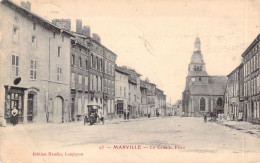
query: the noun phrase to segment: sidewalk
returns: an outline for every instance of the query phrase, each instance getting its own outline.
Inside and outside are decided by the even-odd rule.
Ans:
[[[255,125],[245,121],[231,121],[223,120],[219,120],[218,122],[217,120],[217,124],[219,124],[233,129],[240,130],[240,131],[257,137],[260,138],[260,125]]]

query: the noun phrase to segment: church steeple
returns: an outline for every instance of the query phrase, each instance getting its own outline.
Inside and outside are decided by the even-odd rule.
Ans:
[[[201,53],[201,43],[199,37],[196,37],[194,44],[194,50],[193,54],[191,58],[191,61],[189,65],[189,71],[188,76],[208,76],[207,71],[206,73],[205,63],[203,59],[203,57]]]
[[[200,47],[201,45],[199,37],[196,37],[194,45],[194,51],[200,51],[201,50]]]

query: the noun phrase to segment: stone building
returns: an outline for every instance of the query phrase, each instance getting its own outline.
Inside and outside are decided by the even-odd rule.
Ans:
[[[88,113],[87,106],[89,103],[89,54],[90,52],[88,48],[81,43],[72,38],[71,41],[71,53],[70,57],[71,65],[71,78],[70,82],[71,96],[71,113],[70,111],[71,120],[73,121],[82,119],[82,115],[83,115]]]
[[[88,93],[88,105],[99,105],[103,110],[104,115],[107,117],[114,117],[116,113],[115,110],[115,63],[117,55],[100,43],[99,41],[87,36],[89,34],[81,34],[77,33],[73,33],[75,37],[76,41],[80,43],[88,49],[89,49],[88,59],[88,71],[89,79],[88,86],[89,84]],[[82,32],[82,25],[80,21],[77,21],[78,25],[77,30]]]
[[[141,117],[145,116],[146,113],[147,115],[147,85],[146,81],[140,80],[140,84],[141,98],[141,107],[140,105],[141,109],[141,115],[140,115]]]
[[[158,88],[156,88],[155,93],[156,93],[155,106],[156,112],[158,112],[161,116],[165,116],[166,114],[166,105],[165,101],[166,103],[166,98],[162,90]]]
[[[241,64],[236,68],[228,75],[226,76],[228,77],[227,86],[226,96],[227,104],[224,108],[224,113],[225,117],[229,116],[229,119],[235,120],[242,119],[242,114],[243,110],[241,105],[240,104],[240,75],[239,71],[243,65]]]
[[[130,112],[130,116],[133,117],[139,117],[141,114],[141,97],[140,82],[140,78],[141,74],[137,73],[134,69],[128,68],[127,67],[127,71],[130,75],[129,76],[128,85],[129,83],[129,93],[128,98],[129,96],[128,105],[128,109]]]
[[[69,121],[70,113],[70,99],[69,95],[70,89],[70,37],[72,37],[71,33],[64,31],[56,26],[53,25],[48,21],[35,14],[30,11],[30,4],[26,3],[26,6],[22,7],[11,1],[7,0],[2,0],[0,4],[0,9],[1,13],[0,18],[0,33],[1,37],[0,42],[0,101],[0,113],[1,121],[3,121],[3,117],[9,124],[10,120],[10,113],[12,109],[17,108],[19,112],[19,123],[40,122],[52,122],[59,123]]]
[[[183,93],[183,110],[186,116],[200,116],[206,113],[211,112],[216,114],[224,111],[223,106],[224,108],[224,94],[226,86],[227,77],[223,76],[209,76],[206,70],[205,63],[201,51],[200,47],[201,45],[200,40],[197,36],[194,46],[194,50],[188,69],[188,75],[186,78],[186,85],[185,89]]]
[[[156,98],[156,85],[147,81],[146,82],[147,90],[146,94],[147,92],[147,109],[146,113],[153,117],[154,116],[156,116],[155,102]]]
[[[260,100],[259,102],[260,96],[259,97],[260,89],[260,59],[259,55],[260,39],[260,33],[253,41],[249,46],[243,53],[242,55],[243,61],[243,94],[242,98],[243,102],[242,104],[243,110],[243,119],[251,122],[260,122]]]
[[[115,70],[115,94],[116,112],[117,116],[119,116],[119,117],[123,115],[124,111],[126,111],[127,107],[128,107],[129,89],[128,78],[130,74],[127,71],[127,70],[122,67],[116,65]]]

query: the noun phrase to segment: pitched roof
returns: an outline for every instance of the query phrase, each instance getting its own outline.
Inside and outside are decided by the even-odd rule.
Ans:
[[[62,31],[70,36],[74,37],[71,32],[68,31],[60,28],[57,26],[53,24],[47,20],[28,10],[9,0],[3,0],[1,1],[0,1],[2,4],[6,4],[6,6],[10,6],[10,8],[15,10],[21,13],[25,13],[27,17],[31,17],[35,19],[36,19],[44,24],[46,24],[50,27],[52,27],[52,28],[57,30]]]
[[[190,88],[190,93],[193,95],[224,95],[226,86],[227,78],[228,77],[222,76],[210,76],[209,79],[209,84],[197,85],[191,85]]]

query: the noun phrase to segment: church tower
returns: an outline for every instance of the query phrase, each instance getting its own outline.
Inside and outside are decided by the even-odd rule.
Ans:
[[[203,84],[207,84],[208,82],[208,75],[206,71],[205,64],[203,57],[203,56],[201,53],[201,43],[199,38],[197,36],[194,43],[194,50],[191,59],[188,69],[188,74],[186,84],[186,88],[190,87],[188,86],[190,85]]]

